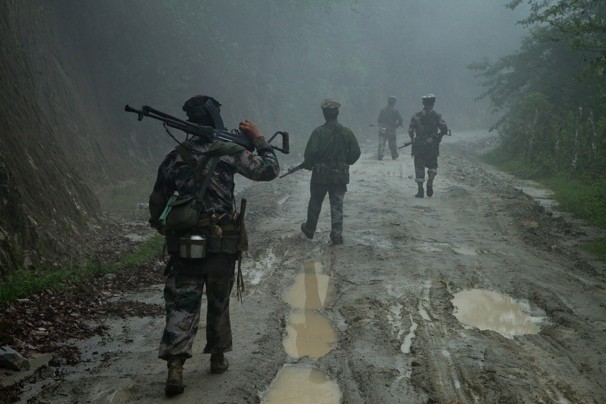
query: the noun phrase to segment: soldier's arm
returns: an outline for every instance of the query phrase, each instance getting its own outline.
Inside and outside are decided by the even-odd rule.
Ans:
[[[349,152],[348,154],[346,163],[349,165],[353,165],[359,158],[361,154],[361,151],[357,139],[352,131],[349,131]]]
[[[448,131],[448,128],[446,123],[444,119],[439,115],[438,125],[441,137],[447,135]]]
[[[402,125],[403,123],[403,119],[399,111],[396,111],[397,118],[396,123],[396,127],[398,127]]]
[[[414,140],[416,128],[416,121],[415,116],[413,116],[409,124],[408,131],[409,136],[412,142]]]
[[[168,197],[175,191],[174,182],[169,178],[171,169],[174,164],[176,156],[174,151],[167,155],[159,167],[155,184],[149,198],[149,209],[150,217],[149,222],[152,227],[161,231],[161,226],[159,219],[168,201]]]
[[[319,137],[319,133],[317,129],[312,132],[312,133],[307,143],[306,148],[304,153],[304,157],[303,168],[310,170],[312,169],[318,159],[318,155],[320,146]]]
[[[230,156],[232,164],[238,173],[254,181],[269,181],[275,179],[279,173],[279,165],[278,160],[273,149],[267,142],[263,136],[254,139],[253,141],[257,154],[244,150]]]

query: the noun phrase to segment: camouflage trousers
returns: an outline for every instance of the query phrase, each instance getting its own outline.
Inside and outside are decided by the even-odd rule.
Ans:
[[[199,324],[203,291],[206,286],[207,307],[206,320],[206,344],[203,353],[220,353],[232,350],[232,337],[229,308],[230,296],[234,282],[235,255],[210,253],[206,258],[199,260],[192,260],[175,258],[165,283],[164,294],[166,313],[166,323],[159,349],[159,358],[168,360],[174,357],[191,358],[193,341],[197,333]]]
[[[423,183],[425,179],[425,169],[427,169],[427,173],[430,180],[432,180],[437,175],[438,161],[438,153],[433,148],[430,150],[420,150],[415,152],[414,156],[415,178],[415,183]]]
[[[343,204],[345,192],[347,191],[347,184],[325,184],[310,182],[310,198],[308,206],[306,226],[307,230],[313,233],[316,229],[323,202],[327,193],[329,196],[331,212],[331,229],[330,238],[334,240],[342,237],[343,217]]]
[[[385,135],[379,135],[378,154],[378,160],[382,160],[384,156],[386,142],[388,144],[391,154],[392,159],[396,159],[399,155],[397,149],[396,136],[395,132],[393,133],[388,133]]]

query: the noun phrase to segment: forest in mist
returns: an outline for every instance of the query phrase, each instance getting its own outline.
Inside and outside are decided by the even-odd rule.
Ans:
[[[375,121],[388,96],[395,96],[404,121],[421,108],[421,97],[429,92],[437,95],[436,108],[454,131],[496,128],[503,141],[502,155],[509,159],[538,165],[540,172],[557,172],[574,167],[583,179],[603,180],[606,165],[604,57],[606,50],[605,2],[598,0],[455,0],[254,0],[135,0],[79,1],[7,0],[0,3],[0,90],[2,136],[0,140],[0,261],[19,266],[49,252],[62,253],[66,246],[96,227],[101,212],[100,195],[120,183],[147,185],[163,155],[174,145],[157,121],[138,122],[135,115],[124,113],[125,103],[137,108],[144,104],[183,118],[182,103],[194,94],[208,94],[221,101],[225,125],[233,130],[241,119],[252,119],[267,136],[278,130],[289,131],[296,160],[313,128],[323,122],[319,105],[326,96],[342,102],[340,120],[352,129],[361,141],[376,139]]]
[[[212,95],[222,103],[224,118],[228,127],[234,127],[243,116],[254,120],[266,131],[287,130],[303,141],[321,119],[318,102],[325,97],[337,98],[343,105],[341,117],[363,137],[390,95],[398,97],[398,107],[406,117],[420,108],[420,97],[428,92],[438,95],[437,108],[447,115],[452,126],[464,129],[486,127],[493,119],[485,102],[473,102],[481,91],[467,65],[484,57],[496,57],[513,51],[520,42],[522,28],[514,24],[522,13],[507,9],[503,3],[478,0],[452,1],[321,1],[317,0],[299,1],[156,1],[133,0],[126,2],[62,2],[61,14],[70,18],[66,34],[79,39],[99,86],[111,90],[106,101],[117,114],[123,103],[146,104],[181,115],[180,107],[187,97],[201,93]],[[118,128],[127,125],[120,119]]]

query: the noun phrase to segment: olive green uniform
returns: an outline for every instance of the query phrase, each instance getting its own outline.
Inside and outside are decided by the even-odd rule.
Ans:
[[[303,224],[302,229],[309,238],[313,237],[317,224],[323,201],[328,192],[331,209],[331,228],[330,239],[337,244],[342,243],[343,209],[344,196],[349,182],[349,166],[357,161],[361,153],[358,142],[353,132],[339,123],[335,118],[318,127],[312,133],[305,148],[303,167],[308,170],[312,170],[312,176],[310,184],[310,198],[307,213],[307,221]]]

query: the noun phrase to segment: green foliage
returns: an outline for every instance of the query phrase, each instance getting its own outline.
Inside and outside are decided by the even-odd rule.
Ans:
[[[26,297],[41,290],[49,288],[60,290],[66,287],[66,281],[74,282],[91,276],[122,271],[127,271],[134,266],[144,264],[149,262],[162,251],[164,241],[163,237],[155,236],[137,246],[135,251],[121,258],[118,262],[112,263],[93,261],[83,265],[79,263],[65,264],[59,267],[55,267],[28,269],[16,269],[9,271],[0,284],[0,308],[14,300]]]
[[[601,239],[593,241],[593,242],[587,244],[585,247],[586,250],[600,257],[601,259],[606,260],[606,238],[601,238]]]
[[[545,26],[550,29],[540,31],[541,41],[562,42],[571,49],[590,52],[592,56],[592,64],[599,66],[602,71],[606,65],[606,17],[606,3],[602,0],[530,0],[531,11],[528,17],[520,22],[530,28],[538,26]],[[522,0],[515,0],[508,4],[509,8],[514,8],[522,2]]]
[[[567,175],[559,175],[542,179],[542,182],[552,190],[556,199],[563,210],[570,212],[576,217],[582,219],[595,226],[606,228],[606,178],[602,178],[595,180],[588,178],[580,178]]]
[[[604,73],[606,49],[606,6],[603,1],[591,0],[528,0],[531,7],[530,15],[521,22],[532,31],[516,53],[503,57],[494,63],[484,60],[468,67],[475,72],[486,90],[478,98],[488,98],[502,117],[494,126],[501,136],[501,145],[489,157],[503,168],[519,176],[540,181],[552,189],[561,208],[597,226],[606,227],[606,80]],[[514,0],[507,5],[513,9],[523,0]]]

